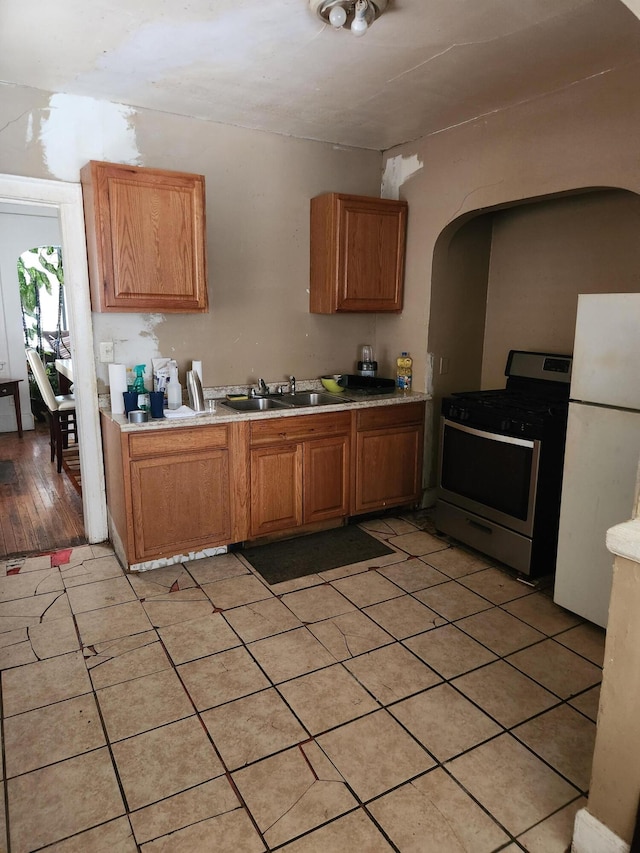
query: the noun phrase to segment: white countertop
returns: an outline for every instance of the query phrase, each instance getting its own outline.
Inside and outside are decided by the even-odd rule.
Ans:
[[[608,550],[615,555],[640,563],[640,518],[636,518],[616,525],[608,530],[606,534],[606,545]]]
[[[229,422],[246,421],[287,417],[376,407],[398,405],[416,402],[425,402],[431,399],[431,395],[422,392],[412,391],[407,392],[397,391],[378,395],[362,394],[350,390],[346,393],[333,395],[336,399],[335,405],[328,405],[288,408],[280,408],[262,412],[238,412],[224,405],[224,398],[216,398],[216,409],[214,413],[205,412],[183,418],[175,418],[149,419],[147,423],[137,424],[129,423],[126,415],[113,414],[105,408],[101,408],[102,414],[118,424],[123,432],[137,432],[152,429],[169,429],[202,426]],[[213,399],[207,390],[206,399]]]

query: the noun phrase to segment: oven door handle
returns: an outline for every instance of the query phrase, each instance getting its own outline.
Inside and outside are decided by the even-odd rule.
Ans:
[[[499,433],[481,430],[463,425],[445,418],[443,420],[443,426],[448,426],[479,437],[494,441],[531,448],[535,447],[535,441],[527,439],[504,435]]]

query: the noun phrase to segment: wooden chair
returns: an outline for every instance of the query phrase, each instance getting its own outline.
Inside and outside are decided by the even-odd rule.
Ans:
[[[62,454],[63,448],[68,446],[69,435],[72,435],[77,443],[77,426],[75,412],[75,399],[73,394],[55,395],[37,350],[28,347],[26,351],[27,360],[34,378],[38,386],[44,402],[47,408],[46,413],[49,422],[50,432],[51,461],[57,458],[57,472],[60,473],[62,469]]]

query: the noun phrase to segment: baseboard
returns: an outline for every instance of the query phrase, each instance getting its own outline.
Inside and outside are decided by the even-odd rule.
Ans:
[[[572,853],[629,853],[631,847],[586,810],[586,808],[582,808],[577,813],[575,818],[573,839],[571,849]]]

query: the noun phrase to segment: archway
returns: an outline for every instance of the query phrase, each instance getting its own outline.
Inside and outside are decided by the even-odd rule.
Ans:
[[[628,190],[614,187],[586,187],[563,193],[521,200],[467,213],[448,225],[439,236],[434,248],[428,349],[434,356],[433,379],[434,410],[429,483],[434,485],[441,398],[453,392],[504,387],[503,371],[509,349],[534,349],[562,353],[571,352],[578,292],[637,292],[640,288],[636,271],[640,268],[640,245],[637,240],[637,222],[640,215],[640,196]]]

